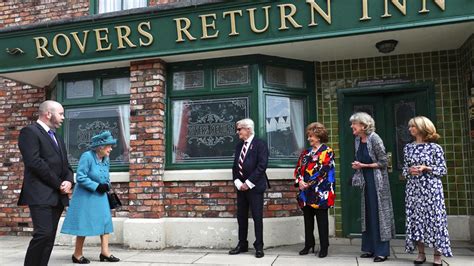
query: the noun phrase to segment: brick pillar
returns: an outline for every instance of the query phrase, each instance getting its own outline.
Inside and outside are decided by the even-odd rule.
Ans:
[[[163,182],[165,147],[164,135],[165,129],[164,119],[165,111],[165,62],[157,60],[131,62],[131,85],[130,106],[131,110],[130,141],[131,150],[130,155],[130,168],[129,201],[130,218],[160,218],[164,216],[163,193]]]
[[[0,79],[0,181],[0,235],[30,235],[32,228],[28,208],[16,206],[18,200],[23,178],[23,165],[20,152],[18,148],[18,138],[20,129],[37,119],[37,112],[39,104],[45,100],[45,93],[44,89],[33,88],[28,85],[24,85],[8,80]]]

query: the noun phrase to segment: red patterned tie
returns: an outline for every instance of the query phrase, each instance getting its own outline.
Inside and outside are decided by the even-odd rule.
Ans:
[[[244,177],[243,174],[242,170],[243,162],[245,158],[247,150],[247,146],[248,142],[244,142],[244,144],[241,152],[239,158],[238,167],[239,165],[239,172],[242,177]]]

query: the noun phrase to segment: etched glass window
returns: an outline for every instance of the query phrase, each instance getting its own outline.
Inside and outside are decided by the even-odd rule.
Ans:
[[[305,122],[304,100],[295,98],[276,96],[266,96],[266,129],[270,158],[276,159],[291,158],[297,158],[304,147],[305,141],[304,134]]]
[[[66,99],[70,99],[91,98],[94,97],[94,85],[93,80],[81,80],[79,81],[74,81],[66,82],[65,85],[66,89],[65,87]]]
[[[102,84],[102,92],[104,96],[122,95],[126,94],[130,94],[130,78],[128,77],[123,77],[121,78],[103,79]]]
[[[179,91],[184,90],[195,89],[204,87],[204,71],[200,70],[198,71],[184,71],[173,73],[173,90]]]
[[[77,108],[72,108],[65,111],[66,120],[65,121],[65,140],[67,148],[69,162],[74,165],[77,164],[81,154],[89,149],[91,137],[105,130],[109,130],[118,141],[116,146],[114,146],[110,156],[111,163],[116,164],[125,164],[129,162],[130,136],[130,124],[129,119],[130,109],[128,104],[123,105],[107,106],[99,107]]]
[[[393,108],[394,108],[395,121],[396,125],[396,135],[397,169],[401,170],[403,166],[403,149],[406,145],[412,141],[412,137],[408,129],[408,121],[416,115],[416,105],[415,101],[408,101],[402,100],[395,103]]]
[[[282,87],[291,88],[298,88],[300,89],[305,88],[304,76],[304,72],[300,70],[287,68],[270,66],[265,66],[265,78],[266,84],[271,85]]]
[[[245,65],[246,66],[229,67],[223,68],[219,68],[215,70],[215,79],[216,87],[220,87],[240,85],[249,85],[250,81],[249,66]]]
[[[200,162],[207,161],[229,161],[233,160],[235,146],[239,139],[236,133],[235,124],[238,120],[248,117],[249,113],[249,101],[247,97],[241,97],[239,98],[229,98],[206,100],[176,100],[172,101],[171,111],[173,119],[172,126],[172,144],[173,142],[172,163]]]

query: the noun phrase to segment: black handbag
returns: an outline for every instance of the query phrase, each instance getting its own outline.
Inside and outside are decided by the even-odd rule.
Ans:
[[[118,196],[115,192],[114,190],[107,192],[107,196],[110,208],[110,209],[114,209],[118,208],[122,206],[122,204]]]

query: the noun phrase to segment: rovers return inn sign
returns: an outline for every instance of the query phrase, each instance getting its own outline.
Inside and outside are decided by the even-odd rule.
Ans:
[[[189,53],[289,42],[309,40],[339,36],[359,34],[468,21],[474,20],[474,0],[297,0],[291,1],[229,1],[225,3],[189,7],[170,10],[155,9],[148,12],[101,18],[88,17],[73,22],[44,24],[34,27],[12,27],[0,31],[0,73],[5,73],[37,69],[120,60],[126,60]]]

